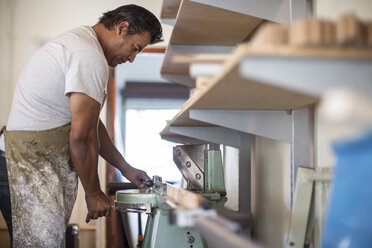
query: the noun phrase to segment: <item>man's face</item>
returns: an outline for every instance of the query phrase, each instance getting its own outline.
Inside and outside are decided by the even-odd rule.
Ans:
[[[150,33],[148,31],[138,34],[128,35],[124,30],[120,35],[116,36],[114,40],[111,44],[107,56],[108,64],[113,67],[115,67],[119,64],[124,63],[128,61],[131,63],[135,60],[136,55],[141,51],[149,44],[150,40]]]

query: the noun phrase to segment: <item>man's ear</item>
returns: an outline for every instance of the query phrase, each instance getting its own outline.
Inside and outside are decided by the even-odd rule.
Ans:
[[[116,27],[116,31],[117,35],[127,34],[126,33],[129,26],[129,23],[126,21],[122,21],[124,22],[120,22]]]

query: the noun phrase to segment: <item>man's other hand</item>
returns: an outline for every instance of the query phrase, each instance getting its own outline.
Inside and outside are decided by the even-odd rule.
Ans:
[[[99,217],[106,216],[106,217],[110,215],[111,207],[110,202],[108,198],[102,191],[99,191],[95,193],[87,194],[85,196],[88,209],[88,213],[86,219],[86,223],[87,223],[92,219],[98,219]]]

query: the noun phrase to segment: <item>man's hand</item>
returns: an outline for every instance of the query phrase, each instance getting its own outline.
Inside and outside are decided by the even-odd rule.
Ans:
[[[143,171],[130,166],[131,167],[126,168],[126,170],[122,172],[123,176],[124,176],[130,181],[136,185],[137,187],[141,189],[145,187],[144,183],[142,182],[146,181],[151,180],[149,176]]]
[[[147,181],[151,179],[149,177],[144,171],[134,168],[127,163],[124,158],[121,154],[117,149],[111,139],[102,121],[99,121],[99,127],[98,125],[100,148],[99,155],[105,159],[108,163],[112,165],[120,171],[124,177],[125,177],[137,186],[137,187],[142,188],[145,186],[142,181]]]
[[[86,219],[86,223],[87,223],[92,219],[98,219],[99,217],[106,216],[106,217],[110,215],[111,207],[110,202],[108,198],[102,191],[98,191],[98,192],[90,194],[86,194],[86,197],[85,195],[88,211],[88,213]]]

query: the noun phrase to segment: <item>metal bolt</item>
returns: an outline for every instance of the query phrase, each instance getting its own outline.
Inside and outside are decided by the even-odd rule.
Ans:
[[[179,156],[183,153],[180,152],[182,151],[178,149],[177,151],[176,149],[176,153],[178,157]]]
[[[199,180],[201,179],[201,176],[198,172],[195,176],[196,179]]]
[[[189,168],[191,167],[191,165],[190,161],[187,161],[186,163],[186,167]]]
[[[196,239],[192,236],[190,234],[187,238],[187,242],[190,244],[194,242],[195,240]]]

